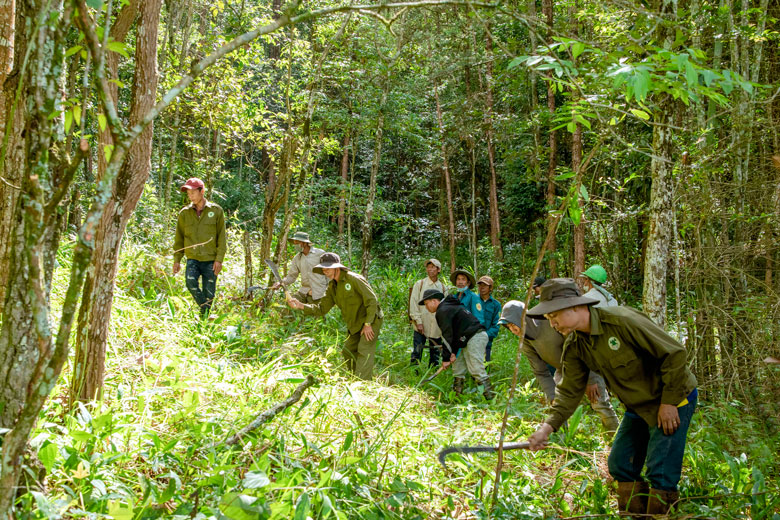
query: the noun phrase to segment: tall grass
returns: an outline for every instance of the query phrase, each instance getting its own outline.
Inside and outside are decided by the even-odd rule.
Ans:
[[[444,373],[430,385],[419,385],[425,375],[407,367],[412,334],[404,316],[409,285],[421,274],[391,266],[375,266],[369,276],[386,312],[374,382],[357,381],[344,372],[339,348],[345,334],[336,309],[324,319],[304,318],[285,309],[280,295],[265,311],[231,296],[242,293],[241,278],[229,272],[238,260],[228,258],[228,271],[219,283],[216,321],[199,322],[181,278],[172,278],[163,257],[130,243],[122,255],[111,330],[104,398],[65,415],[62,407],[68,372],[42,412],[24,477],[29,491],[18,500],[18,518],[189,518],[270,519],[487,518],[495,456],[452,456],[449,472],[439,467],[435,454],[443,446],[455,443],[495,443],[517,343],[503,331],[496,342],[490,370],[500,397],[487,404],[473,383],[463,397],[451,394],[451,374]],[[694,419],[681,487],[686,500],[679,507],[685,514],[724,518],[778,518],[777,434],[765,430],[741,409],[706,402]],[[554,447],[540,453],[508,452],[492,518],[551,518],[582,515],[608,515],[616,509],[606,473],[607,446],[597,417],[584,406],[568,430],[553,435]],[[524,363],[521,383],[510,421],[509,437],[520,440],[532,432],[544,415],[543,396]],[[236,432],[259,412],[284,398],[307,373],[320,381],[302,400],[270,423],[246,436],[238,446],[206,448]],[[69,256],[62,253],[53,297],[61,291]]]

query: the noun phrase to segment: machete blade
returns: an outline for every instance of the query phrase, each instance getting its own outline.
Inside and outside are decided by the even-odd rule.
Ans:
[[[452,453],[460,453],[464,454],[473,453],[489,453],[498,451],[498,446],[451,446],[441,450],[438,455],[438,460],[445,470],[447,469],[446,462],[446,457]],[[529,442],[515,442],[513,443],[505,443],[503,446],[503,451],[519,449],[529,449]]]

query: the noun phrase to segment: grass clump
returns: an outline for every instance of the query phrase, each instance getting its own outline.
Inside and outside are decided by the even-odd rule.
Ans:
[[[372,280],[387,316],[381,334],[374,382],[355,381],[341,367],[340,346],[345,334],[336,309],[324,319],[305,318],[286,309],[280,294],[265,310],[240,298],[244,283],[229,271],[218,282],[217,320],[199,321],[181,278],[172,278],[162,258],[129,244],[122,256],[114,303],[104,393],[100,401],[79,406],[71,415],[63,412],[69,370],[42,412],[24,477],[31,490],[20,498],[17,518],[112,518],[123,520],[154,518],[304,519],[555,518],[582,515],[614,515],[615,507],[606,470],[607,447],[598,418],[585,406],[569,422],[569,428],[554,435],[554,447],[539,453],[506,452],[497,503],[491,504],[496,456],[451,456],[447,472],[435,460],[440,447],[452,444],[494,444],[497,440],[518,344],[504,330],[495,343],[490,370],[499,398],[488,404],[473,384],[464,396],[452,395],[449,371],[422,387],[424,375],[407,366],[412,333],[405,321],[405,299],[414,275],[389,268],[380,270]],[[683,471],[681,514],[725,518],[778,518],[777,434],[764,429],[737,406],[703,403],[693,422]],[[512,404],[507,440],[524,440],[544,416],[543,397],[523,360],[517,398]],[[285,398],[308,373],[320,381],[298,403],[230,448],[221,443],[262,411]],[[54,294],[62,285],[68,255],[61,256]]]

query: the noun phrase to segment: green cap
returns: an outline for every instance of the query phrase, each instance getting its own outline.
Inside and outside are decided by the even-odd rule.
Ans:
[[[582,275],[601,285],[606,282],[607,278],[607,274],[605,269],[601,266],[597,264],[594,264],[581,274]]]

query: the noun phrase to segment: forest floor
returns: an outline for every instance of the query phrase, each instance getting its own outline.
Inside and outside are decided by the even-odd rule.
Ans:
[[[224,275],[219,277],[215,320],[199,322],[181,276],[173,278],[166,260],[140,246],[125,244],[118,275],[107,358],[105,390],[102,399],[65,415],[70,366],[46,406],[32,442],[38,460],[29,464],[48,476],[35,482],[33,468],[24,474],[32,492],[22,498],[20,518],[113,518],[120,520],[151,518],[318,518],[368,519],[389,518],[550,518],[615,516],[616,500],[605,468],[609,448],[596,415],[584,405],[544,452],[506,451],[497,502],[491,501],[497,455],[450,456],[448,471],[440,466],[435,455],[442,447],[453,444],[496,444],[516,357],[517,341],[503,329],[495,343],[489,369],[499,397],[487,403],[472,381],[462,397],[450,392],[452,377],[448,370],[429,385],[420,385],[426,374],[409,367],[412,332],[405,319],[405,300],[414,277],[390,266],[372,272],[370,279],[387,314],[380,337],[374,381],[353,380],[341,367],[340,347],[345,331],[336,308],[325,319],[305,318],[285,308],[281,292],[263,309],[241,297],[245,286],[237,258],[228,258]],[[696,413],[689,435],[677,514],[690,518],[780,518],[779,464],[780,435],[738,402],[711,402],[704,398]],[[507,441],[524,440],[544,417],[544,398],[523,358],[516,397],[510,408]],[[221,442],[286,396],[310,373],[319,382],[297,403],[231,448]],[[68,248],[62,249],[53,298],[55,308],[67,275]]]

